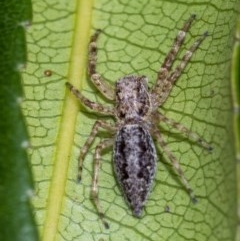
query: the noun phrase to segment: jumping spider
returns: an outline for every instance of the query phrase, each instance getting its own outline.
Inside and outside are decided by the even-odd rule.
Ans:
[[[162,148],[175,170],[179,175],[182,183],[188,192],[193,202],[197,202],[192,190],[182,170],[178,161],[168,148],[158,128],[159,123],[164,122],[168,125],[179,130],[208,150],[212,150],[211,146],[198,135],[175,121],[164,116],[158,109],[165,102],[171,91],[176,81],[183,71],[193,54],[208,34],[206,32],[199,38],[194,43],[185,53],[179,65],[173,70],[171,70],[174,61],[184,41],[186,33],[188,32],[192,23],[196,15],[192,15],[179,32],[159,71],[155,85],[149,89],[147,84],[148,80],[146,76],[124,76],[116,82],[115,89],[106,83],[101,76],[96,70],[97,48],[96,43],[100,30],[96,31],[91,38],[89,46],[88,74],[95,85],[102,94],[108,99],[114,102],[115,106],[113,107],[104,106],[98,103],[93,102],[83,96],[77,89],[67,82],[66,85],[75,96],[86,106],[95,111],[105,115],[112,116],[117,120],[114,126],[102,120],[97,120],[94,125],[90,135],[82,148],[80,153],[79,164],[78,179],[81,180],[83,162],[86,154],[90,146],[98,133],[100,128],[107,130],[112,134],[111,138],[102,140],[96,147],[94,158],[94,171],[91,194],[98,213],[106,228],[109,228],[108,224],[104,219],[104,215],[99,202],[98,191],[98,181],[100,166],[101,151],[110,146],[114,145],[113,154],[114,169],[118,181],[126,201],[130,207],[134,216],[140,217],[146,200],[151,188],[156,171],[157,156],[152,136]]]

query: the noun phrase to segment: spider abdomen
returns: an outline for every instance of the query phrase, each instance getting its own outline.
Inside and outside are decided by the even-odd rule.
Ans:
[[[153,180],[156,170],[156,165],[157,157],[155,147],[149,131],[140,124],[127,124],[120,129],[117,134],[115,142],[113,158],[114,160],[114,167],[117,179],[122,190],[124,196],[127,202],[132,210],[134,216],[139,217],[141,216],[143,207],[151,188]]]

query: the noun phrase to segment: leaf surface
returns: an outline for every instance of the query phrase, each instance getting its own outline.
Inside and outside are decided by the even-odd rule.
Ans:
[[[25,109],[33,146],[31,154],[37,188],[35,201],[36,215],[42,236],[42,240],[154,240],[233,240],[236,232],[236,192],[235,157],[233,137],[231,93],[229,77],[234,33],[237,15],[236,8],[240,1],[233,1],[227,4],[223,1],[192,2],[136,1],[109,1],[105,0],[72,2],[66,1],[33,1],[34,22],[28,36],[30,64],[28,64],[24,78],[26,96]],[[197,14],[197,18],[188,34],[183,48],[176,60],[176,65],[184,53],[202,33],[208,30],[210,34],[195,54],[174,88],[161,110],[165,115],[184,125],[210,142],[214,149],[211,154],[176,131],[160,123],[160,129],[172,152],[179,161],[186,177],[197,195],[199,201],[197,205],[192,204],[179,179],[172,169],[167,157],[158,146],[159,157],[158,170],[152,191],[141,219],[134,218],[124,201],[113,174],[111,150],[106,150],[103,154],[99,182],[99,196],[106,218],[110,225],[110,230],[105,230],[90,199],[93,170],[93,155],[96,144],[109,134],[101,132],[89,150],[84,165],[82,184],[76,184],[78,153],[89,135],[94,122],[98,119],[112,120],[86,110],[65,88],[65,81],[71,82],[90,100],[111,105],[99,93],[86,75],[87,57],[87,48],[90,35],[97,29],[103,29],[98,42],[98,60],[97,69],[109,83],[114,84],[118,78],[131,74],[144,75],[149,78],[149,85],[154,83],[158,71],[178,32],[192,13]]]
[[[33,192],[33,182],[30,170],[27,156],[28,136],[23,115],[21,109],[21,105],[23,98],[23,94],[20,71],[23,66],[26,62],[26,54],[25,31],[31,20],[31,4],[29,0],[17,1],[0,1],[0,27],[1,31],[0,42],[0,82],[1,86],[0,91],[0,100],[1,104],[0,113],[0,178],[0,240],[8,241],[12,240],[21,241],[31,241],[38,240],[37,235],[37,231],[31,210],[30,199]]]

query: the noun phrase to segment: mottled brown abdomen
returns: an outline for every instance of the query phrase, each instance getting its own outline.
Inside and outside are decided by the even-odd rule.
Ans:
[[[157,157],[155,147],[152,139],[148,130],[139,124],[127,124],[120,129],[117,134],[115,142],[113,160],[114,158],[114,167],[117,179],[127,202],[132,210],[134,216],[139,217],[141,216],[143,207],[151,188],[153,180],[156,170],[156,165]]]

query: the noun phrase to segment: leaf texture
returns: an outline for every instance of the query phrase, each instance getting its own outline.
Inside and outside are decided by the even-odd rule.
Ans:
[[[27,148],[29,143],[24,118],[21,109],[21,104],[24,97],[22,87],[20,70],[26,63],[26,46],[25,31],[30,23],[32,16],[31,2],[27,0],[19,1],[0,1],[0,27],[1,31],[0,42],[0,73],[1,71],[0,80],[1,87],[0,90],[0,100],[1,104],[0,113],[0,128],[1,132],[0,137],[0,202],[0,240],[8,241],[12,240],[21,241],[21,240],[30,241],[38,240],[37,231],[33,217],[30,201],[33,191],[33,182],[29,166],[27,154]]]
[[[227,2],[222,1],[182,1],[174,2],[153,0],[129,1],[106,0],[86,1],[33,1],[34,21],[28,36],[29,54],[30,62],[27,67],[24,79],[26,98],[24,109],[31,135],[32,150],[30,152],[36,186],[36,197],[34,202],[36,216],[43,241],[64,240],[189,240],[209,241],[234,240],[236,229],[236,192],[235,153],[233,139],[231,92],[229,77],[234,33],[236,24],[238,0]],[[105,230],[90,199],[93,170],[93,155],[95,145],[109,133],[101,133],[89,150],[84,165],[82,184],[76,184],[78,153],[89,135],[94,122],[98,119],[105,118],[95,113],[87,111],[64,87],[67,80],[80,89],[84,95],[93,101],[109,104],[93,86],[86,74],[88,43],[90,35],[97,29],[102,30],[98,43],[98,60],[97,69],[109,84],[113,84],[123,76],[131,74],[144,75],[148,77],[150,86],[155,81],[158,71],[178,32],[192,13],[197,14],[197,18],[188,34],[182,51],[176,60],[177,64],[184,53],[201,34],[208,30],[209,36],[194,55],[190,63],[176,84],[161,111],[168,117],[174,119],[205,138],[215,148],[211,154],[186,138],[180,133],[168,128],[160,122],[160,129],[171,150],[180,162],[186,176],[200,201],[197,205],[192,204],[179,179],[172,169],[167,157],[158,146],[159,159],[157,176],[142,219],[134,218],[124,201],[113,174],[112,163],[112,150],[103,152],[99,183],[99,196],[106,218],[110,225],[110,230]]]

